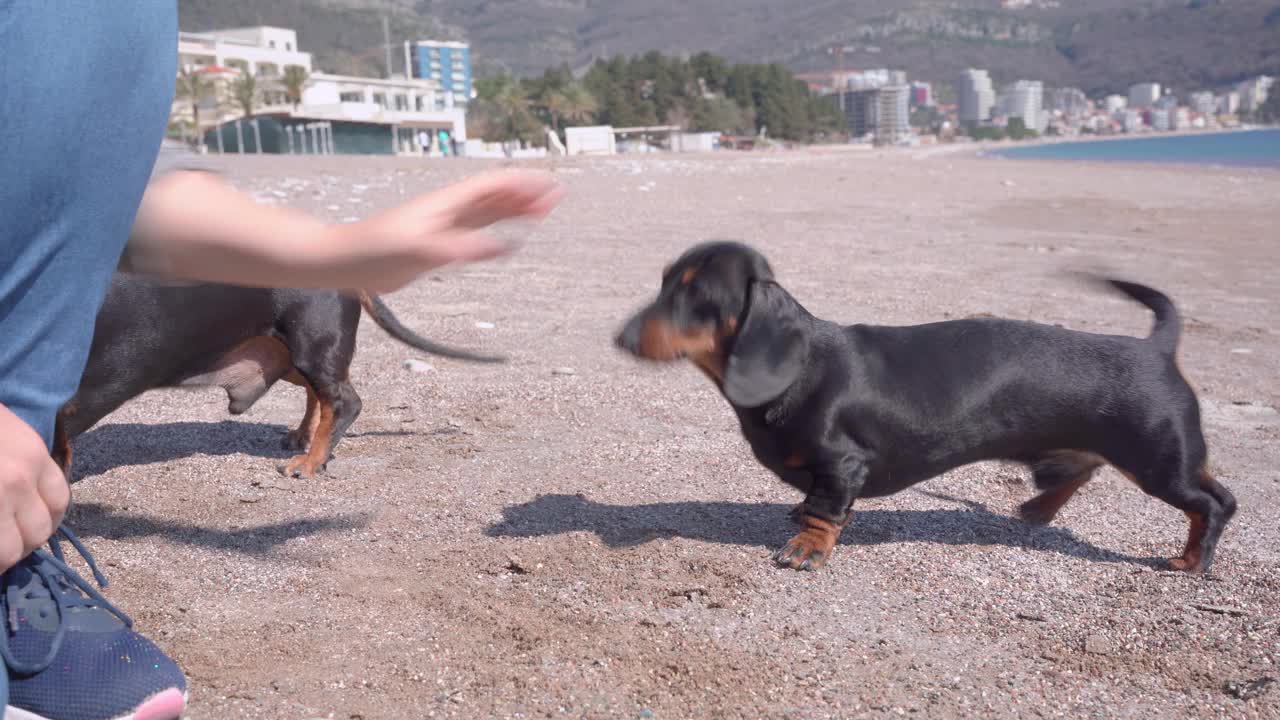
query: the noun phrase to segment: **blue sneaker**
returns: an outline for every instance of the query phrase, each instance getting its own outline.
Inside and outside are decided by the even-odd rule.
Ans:
[[[186,681],[178,667],[151,642],[131,629],[133,622],[65,563],[60,540],[66,540],[83,556],[100,588],[108,583],[78,538],[63,526],[49,542],[49,551],[38,550],[0,577],[0,619],[6,624],[0,642],[0,653],[8,669],[9,697],[3,720],[175,720],[184,711]]]

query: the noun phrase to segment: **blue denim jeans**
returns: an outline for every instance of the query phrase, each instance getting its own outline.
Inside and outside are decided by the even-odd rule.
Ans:
[[[57,410],[76,390],[91,343],[95,318],[126,240],[164,133],[175,84],[177,27],[176,3],[170,0],[68,2],[64,0],[0,0],[0,402],[38,431],[50,444]],[[0,673],[0,708],[7,699],[7,673]]]
[[[0,401],[50,442],[57,409],[75,392],[90,347],[95,317],[123,248],[164,133],[176,80],[177,5],[171,0],[132,2],[66,2],[59,0],[0,0],[0,207]]]

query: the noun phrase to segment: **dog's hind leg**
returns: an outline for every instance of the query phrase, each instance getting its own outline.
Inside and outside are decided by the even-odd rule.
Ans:
[[[303,376],[294,369],[282,379],[304,388],[306,395],[306,409],[304,415],[297,428],[286,433],[282,441],[282,448],[289,450],[306,450],[314,440],[320,419],[319,400],[315,392]]]
[[[1172,569],[1195,573],[1203,572],[1210,567],[1219,537],[1236,509],[1236,502],[1231,493],[1208,474],[1202,462],[1187,463],[1182,457],[1157,463],[1149,470],[1133,474],[1133,478],[1143,491],[1183,511],[1189,522],[1188,537],[1181,555],[1170,560],[1169,564]]]
[[[300,333],[288,339],[294,363],[292,370],[287,377],[296,382],[292,375],[299,375],[315,398],[314,408],[309,404],[309,418],[303,417],[310,436],[307,452],[294,456],[280,469],[285,475],[297,477],[311,477],[323,471],[336,446],[361,411],[361,400],[348,379],[351,360],[354,355],[354,332],[338,337]],[[358,318],[359,308],[352,302],[350,309]]]
[[[1048,525],[1060,510],[1082,486],[1091,479],[1096,469],[1105,463],[1104,459],[1091,453],[1080,451],[1063,450],[1047,453],[1035,459],[1031,464],[1034,483],[1041,491],[1038,495],[1022,504],[1019,509],[1020,516],[1027,523],[1037,525]]]
[[[1202,466],[1198,473],[1199,485],[1217,500],[1222,507],[1225,515],[1224,523],[1230,520],[1237,511],[1237,502],[1233,494],[1210,475],[1206,467]]]
[[[334,448],[359,414],[362,406],[361,400],[349,382],[317,383],[308,378],[308,382],[312,384],[317,400],[318,417],[308,450],[291,458],[280,470],[284,475],[295,477],[312,477],[323,471],[333,452]]]

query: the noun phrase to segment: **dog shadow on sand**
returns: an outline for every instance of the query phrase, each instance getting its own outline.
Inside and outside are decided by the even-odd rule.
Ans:
[[[159,537],[174,543],[259,557],[270,556],[281,546],[293,539],[320,534],[357,530],[367,526],[371,518],[361,515],[333,515],[294,519],[260,525],[227,528],[207,527],[180,521],[167,520],[155,515],[122,512],[105,504],[92,503],[73,503],[67,522],[83,539],[100,538],[119,540],[146,537]]]
[[[75,439],[73,443],[72,483],[116,468],[174,461],[198,455],[221,456],[244,454],[255,458],[282,461],[298,453],[282,447],[282,439],[289,428],[278,424],[225,420],[216,422],[180,422],[149,424],[137,423],[120,423],[99,425]],[[401,430],[374,430],[364,431],[355,428],[345,434],[343,442],[359,437],[414,435],[417,431]],[[343,446],[339,444],[334,456],[339,456]],[[276,463],[267,463],[264,467],[273,469]]]
[[[87,479],[116,468],[171,462],[198,455],[221,456],[244,454],[263,464],[262,471],[275,477],[275,462],[295,453],[280,446],[286,427],[273,424],[227,420],[218,422],[184,422],[153,424],[124,423],[100,425],[73,441],[72,479]],[[73,502],[67,523],[82,537],[119,540],[143,537],[159,537],[175,543],[262,557],[270,555],[287,542],[300,537],[359,529],[367,526],[371,518],[361,515],[329,515],[291,519],[265,524],[230,528],[210,527],[166,519],[157,515],[124,511],[98,503]],[[400,431],[348,432],[347,438],[388,434],[412,434]]]
[[[611,505],[590,500],[581,495],[551,494],[503,509],[503,519],[485,530],[489,537],[538,537],[583,531],[593,532],[609,547],[630,547],[665,538],[684,538],[706,542],[777,549],[798,530],[787,516],[793,505],[723,501],[658,503],[637,505]],[[840,545],[861,546],[908,542],[924,542],[948,545],[999,545],[1070,556],[1098,562],[1122,562],[1157,568],[1165,564],[1162,558],[1138,557],[1095,546],[1061,527],[1032,527],[1017,519],[992,512],[981,503],[925,491],[915,491],[962,506],[957,508],[917,510],[854,509],[853,520],[840,537]]]

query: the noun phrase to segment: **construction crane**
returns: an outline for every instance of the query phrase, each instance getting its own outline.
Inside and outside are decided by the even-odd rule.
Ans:
[[[826,47],[827,54],[835,56],[835,66],[834,71],[838,73],[843,73],[847,71],[844,61],[844,56],[845,52],[852,52],[857,50],[857,47],[843,44],[837,44]]]
[[[368,48],[358,53],[354,53],[349,57],[354,61],[362,61],[380,53],[385,53],[385,77],[390,78],[393,73],[393,50],[394,46],[390,39],[390,30],[388,17],[382,16],[383,43]],[[406,76],[412,75],[406,66]]]

